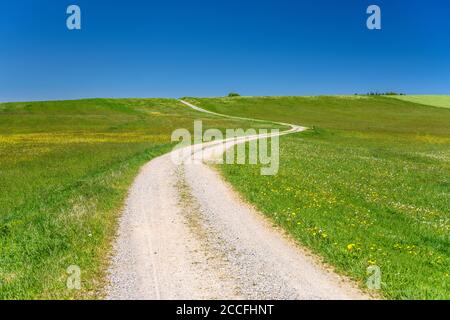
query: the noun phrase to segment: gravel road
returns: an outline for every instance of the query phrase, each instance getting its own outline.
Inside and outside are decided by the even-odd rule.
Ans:
[[[221,179],[220,175],[204,163],[196,163],[185,157],[181,164],[175,164],[172,160],[174,153],[185,156],[185,150],[178,150],[154,159],[142,168],[129,193],[120,221],[119,230],[109,276],[108,299],[367,299],[366,295],[359,291],[354,284],[329,270],[321,264],[319,259],[308,253],[249,205],[243,202],[230,186]],[[224,151],[223,144],[216,141],[194,149],[193,153],[203,152],[203,158],[207,160]],[[260,139],[261,135],[226,141],[226,148],[249,140]],[[279,135],[295,133],[306,129],[298,126],[291,126],[290,130],[279,133]],[[181,102],[198,111],[203,110],[186,102]]]

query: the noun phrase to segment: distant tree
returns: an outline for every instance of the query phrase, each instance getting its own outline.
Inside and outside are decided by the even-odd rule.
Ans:
[[[375,91],[371,91],[366,94],[369,96],[402,96],[406,95],[404,93],[400,93],[393,91],[381,92]]]
[[[238,97],[241,95],[238,93],[232,92],[228,94],[228,97]]]
[[[391,96],[400,95],[404,95],[403,93],[399,93],[392,91],[385,92],[381,92],[375,91],[377,92],[368,92],[367,95],[372,96]]]

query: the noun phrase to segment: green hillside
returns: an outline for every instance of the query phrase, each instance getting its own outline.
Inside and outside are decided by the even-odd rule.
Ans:
[[[407,95],[403,96],[391,96],[394,98],[419,104],[445,108],[450,108],[450,96],[448,95]]]
[[[245,127],[246,123],[206,115],[193,111],[174,99],[94,99],[89,100],[18,103],[4,103],[0,105],[0,299],[75,298],[101,298],[104,281],[104,274],[117,224],[117,218],[131,183],[142,165],[154,157],[170,151],[173,146],[170,141],[172,131],[178,128],[192,129],[194,120],[204,120],[204,127],[224,128]],[[81,267],[83,288],[80,292],[66,289],[67,269],[71,264]]]
[[[420,105],[385,97],[232,97],[234,98],[189,99],[199,106],[216,112],[255,118],[276,120],[308,126],[314,128],[306,132],[281,138],[280,170],[277,176],[260,176],[259,166],[241,165],[224,165],[220,167],[224,175],[245,197],[302,243],[320,255],[338,270],[360,281],[361,286],[365,287],[367,268],[372,265],[380,267],[382,275],[382,293],[385,297],[398,299],[413,298],[449,299],[450,232],[450,110]]]

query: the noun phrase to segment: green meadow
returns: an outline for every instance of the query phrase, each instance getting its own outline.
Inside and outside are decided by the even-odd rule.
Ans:
[[[260,176],[259,166],[243,165],[223,165],[219,167],[224,176],[250,203],[254,204],[276,224],[284,228],[302,245],[308,247],[336,270],[358,281],[362,288],[366,288],[369,266],[381,270],[381,288],[375,295],[391,299],[450,299],[450,124],[450,110],[419,104],[387,97],[354,96],[350,97],[248,97],[188,99],[200,107],[216,112],[239,116],[293,123],[310,127],[306,132],[282,137],[280,141],[280,170],[277,176]]]
[[[419,104],[445,108],[450,108],[450,95],[398,95],[396,96],[391,96],[394,98]]]
[[[309,131],[281,138],[280,172],[275,176],[260,176],[259,166],[225,165],[220,167],[224,175],[245,198],[286,230],[303,245],[308,247],[337,270],[357,280],[365,288],[368,266],[379,266],[382,273],[381,296],[396,299],[415,298],[450,299],[450,240],[449,236],[450,216],[450,109],[438,108],[387,97],[350,97],[284,97],[188,99],[199,106],[219,113],[299,124],[310,127]],[[181,127],[192,130],[194,120],[203,120],[205,128],[269,127],[269,124],[247,122],[198,113],[171,99],[92,99],[88,100],[11,103],[0,103],[0,299],[90,299],[101,298],[104,292],[105,276],[119,215],[129,188],[140,167],[154,157],[170,151],[174,144],[170,140],[172,131]],[[67,290],[67,268],[73,264],[81,268],[82,290]]]
[[[89,100],[13,103],[0,103],[0,299],[41,299],[102,298],[105,281],[105,273],[117,224],[117,219],[129,188],[140,167],[153,158],[171,150],[171,132],[179,127],[193,130],[193,120],[202,120],[206,128],[226,128],[245,127],[248,123],[198,113],[171,99],[93,99]],[[68,276],[67,268],[73,264],[81,268],[82,290],[68,290],[66,284]]]

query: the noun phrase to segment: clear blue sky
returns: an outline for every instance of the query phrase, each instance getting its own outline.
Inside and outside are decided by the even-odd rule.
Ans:
[[[162,0],[158,1],[130,0],[0,0],[0,101],[24,100],[69,99],[88,97],[150,97],[217,96],[233,91],[246,95],[300,95],[364,93],[370,91],[398,91],[413,94],[450,94],[450,0],[331,0],[297,1],[275,0]],[[366,28],[366,7],[371,4],[378,4],[382,10],[382,31],[371,31]],[[71,4],[78,4],[82,11],[82,31],[69,31],[66,27],[66,7]]]

